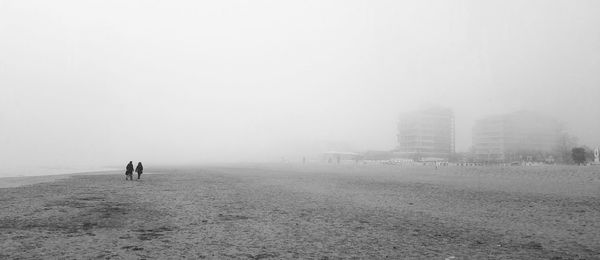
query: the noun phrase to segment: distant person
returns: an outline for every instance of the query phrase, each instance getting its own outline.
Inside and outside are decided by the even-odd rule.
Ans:
[[[143,171],[143,167],[141,162],[138,162],[137,166],[136,167],[135,171],[138,175],[137,179],[140,179],[141,174],[142,176]]]
[[[132,180],[132,176],[134,168],[133,167],[132,161],[131,161],[127,164],[126,169],[126,180]]]

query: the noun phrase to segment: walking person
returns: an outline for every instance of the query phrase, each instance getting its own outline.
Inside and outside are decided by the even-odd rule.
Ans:
[[[138,175],[137,179],[140,179],[141,174],[142,176],[143,171],[143,167],[141,162],[138,162],[137,166],[136,167],[135,171]]]
[[[134,171],[133,166],[132,161],[131,161],[127,164],[126,169],[126,180],[132,180],[132,179],[133,169]]]

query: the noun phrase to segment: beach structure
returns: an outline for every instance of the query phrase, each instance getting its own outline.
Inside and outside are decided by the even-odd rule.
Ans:
[[[395,152],[399,157],[413,159],[418,161],[425,160],[429,158],[436,158],[436,160],[447,160],[455,151],[455,124],[453,110],[446,108],[434,107],[407,113],[401,115],[398,125],[398,132],[397,137],[398,145]]]
[[[529,111],[520,111],[501,115],[489,116],[476,121],[473,130],[472,143],[473,141],[473,154],[477,161],[484,162],[504,162],[527,161],[548,161],[553,151],[558,145],[562,131],[560,123],[553,118],[537,113]]]
[[[329,163],[335,163],[339,164],[343,161],[356,161],[360,158],[360,154],[352,152],[334,151],[330,151],[323,153],[323,159]]]

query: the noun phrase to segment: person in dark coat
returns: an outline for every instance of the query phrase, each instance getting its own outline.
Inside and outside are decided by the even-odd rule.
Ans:
[[[143,167],[141,162],[138,162],[137,166],[136,167],[135,171],[138,175],[138,178],[136,179],[140,179],[140,177],[143,172]]]
[[[126,168],[126,180],[132,180],[133,169],[133,165],[131,160],[127,165]]]

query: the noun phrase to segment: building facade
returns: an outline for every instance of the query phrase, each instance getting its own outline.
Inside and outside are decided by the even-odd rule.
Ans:
[[[531,160],[539,161],[543,160],[551,155],[558,145],[562,133],[560,123],[552,118],[537,113],[526,111],[520,111],[514,113],[487,117],[476,121],[473,131],[472,142],[473,140],[473,154],[477,161],[496,162],[533,161]]]
[[[396,150],[396,154],[402,157],[418,160],[435,159],[441,159],[448,160],[455,151],[455,128],[454,115],[452,109],[442,108],[430,108],[401,115],[399,120],[397,137],[398,145]]]

